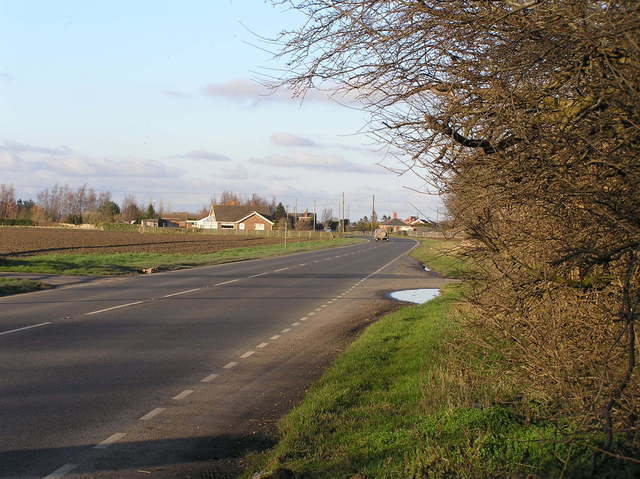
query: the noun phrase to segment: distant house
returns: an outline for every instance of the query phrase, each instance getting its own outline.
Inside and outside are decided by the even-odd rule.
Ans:
[[[397,217],[397,213],[394,212],[391,219],[383,222],[379,223],[379,228],[388,230],[392,232],[409,231],[414,231],[414,227],[408,224],[402,220]]]
[[[272,231],[274,223],[267,209],[262,207],[246,206],[212,205],[209,215],[194,222],[194,227],[205,229],[228,229],[243,230],[266,231]]]

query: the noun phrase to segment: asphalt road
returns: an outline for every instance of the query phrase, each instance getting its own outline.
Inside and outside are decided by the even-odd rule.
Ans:
[[[268,439],[252,433],[248,415],[258,421],[268,407],[274,408],[274,418],[293,401],[282,391],[282,404],[278,406],[278,387],[287,388],[288,381],[304,381],[335,341],[331,331],[358,311],[366,313],[368,301],[353,301],[372,279],[381,278],[415,243],[409,240],[394,240],[265,259],[134,277],[112,279],[66,288],[0,298],[0,477],[130,477],[174,475],[179,465],[231,458],[255,447],[269,446]],[[233,428],[240,418],[247,424],[241,436]],[[252,411],[262,402],[262,413]]]

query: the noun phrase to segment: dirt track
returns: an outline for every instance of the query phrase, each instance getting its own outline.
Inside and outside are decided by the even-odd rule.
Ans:
[[[210,253],[230,248],[275,244],[283,241],[278,238],[250,237],[202,233],[177,234],[167,233],[107,232],[92,230],[77,230],[22,228],[0,228],[0,255],[25,256],[44,254],[131,253],[178,253],[187,254]]]

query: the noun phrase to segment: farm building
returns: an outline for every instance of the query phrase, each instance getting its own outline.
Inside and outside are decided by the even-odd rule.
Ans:
[[[267,209],[261,207],[245,206],[213,205],[208,216],[196,221],[194,226],[198,228],[209,229],[228,229],[245,230],[268,231],[272,230],[274,224]]]

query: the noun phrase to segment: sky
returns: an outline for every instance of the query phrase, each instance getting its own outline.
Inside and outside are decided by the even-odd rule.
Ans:
[[[174,211],[197,211],[226,189],[245,197],[254,193],[283,202],[292,211],[332,208],[336,217],[343,191],[348,215],[353,220],[370,214],[374,193],[378,216],[396,211],[402,217],[418,214],[435,219],[442,207],[437,197],[416,193],[424,183],[412,172],[401,175],[389,170],[401,167],[385,153],[384,145],[376,144],[363,130],[368,115],[358,109],[336,102],[322,92],[310,91],[302,101],[283,89],[270,94],[259,82],[276,74],[280,65],[260,37],[274,38],[280,31],[300,25],[303,19],[299,14],[260,0],[111,1],[95,2],[68,0],[0,0],[0,183],[14,185],[18,198],[35,198],[38,191],[56,184],[76,187],[86,184],[98,191],[110,191],[116,201],[131,193],[142,203],[152,201]]]

